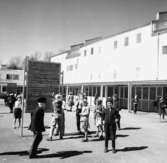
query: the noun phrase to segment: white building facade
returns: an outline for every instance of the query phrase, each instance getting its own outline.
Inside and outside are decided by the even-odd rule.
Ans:
[[[0,93],[6,93],[12,91],[16,91],[14,92],[18,91],[21,92],[22,90],[24,78],[24,70],[20,70],[8,69],[0,69]]]
[[[150,23],[146,25],[102,39],[89,40],[82,44],[72,46],[70,51],[52,57],[51,62],[61,62],[63,74],[63,84],[67,93],[70,91],[77,95],[78,91],[85,92],[89,99],[89,103],[93,103],[94,96],[97,94],[105,101],[106,97],[111,96],[115,93],[117,93],[121,101],[122,107],[131,109],[132,100],[135,94],[138,94],[140,101],[140,110],[147,111],[153,111],[157,112],[157,109],[154,104],[157,99],[161,96],[167,96],[167,30],[167,12],[162,12],[157,14],[157,18]],[[61,55],[63,59],[59,59]]]

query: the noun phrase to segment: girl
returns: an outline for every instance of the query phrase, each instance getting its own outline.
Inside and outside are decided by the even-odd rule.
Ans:
[[[19,128],[21,124],[22,111],[21,107],[22,109],[22,100],[21,96],[18,96],[14,106],[14,128],[16,128],[16,122],[18,118],[18,128]]]

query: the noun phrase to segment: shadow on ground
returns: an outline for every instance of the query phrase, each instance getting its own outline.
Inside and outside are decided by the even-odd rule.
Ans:
[[[117,133],[116,138],[123,137],[128,137],[130,135],[122,134],[118,134]]]
[[[22,156],[29,155],[29,151],[25,151],[27,150],[23,151],[13,151],[0,153],[0,156],[5,155],[18,155]],[[39,148],[37,152],[37,153],[41,153],[45,151],[49,151],[49,149],[45,148]]]
[[[138,147],[126,147],[121,149],[117,149],[117,152],[121,152],[119,151],[125,152],[132,151],[143,150],[149,147],[147,146],[140,146]]]
[[[140,127],[124,127],[126,128],[121,128],[121,130],[137,130],[142,128]]]
[[[69,158],[67,157],[72,157],[78,155],[80,155],[86,153],[92,153],[92,151],[63,151],[59,152],[50,154],[38,155],[34,158],[47,158],[60,157],[62,159]],[[25,150],[26,151],[13,151],[0,153],[0,156],[5,155],[14,155],[25,156],[29,155],[29,152]],[[50,150],[46,148],[43,148],[39,149],[37,153],[38,153],[38,154],[43,152],[46,151]]]
[[[47,158],[60,157],[61,159],[65,159],[66,158],[75,156],[80,155],[86,153],[92,153],[92,151],[62,151],[60,152],[54,153],[52,154],[38,155],[37,158]]]

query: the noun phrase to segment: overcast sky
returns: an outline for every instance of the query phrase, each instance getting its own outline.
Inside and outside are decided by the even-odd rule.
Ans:
[[[84,41],[84,40],[100,36],[106,36],[149,23],[155,16],[158,11],[167,11],[167,0],[0,0],[0,63],[6,63],[13,56],[20,56],[24,57],[37,51],[44,53],[47,51],[51,51],[57,53],[61,50],[67,50],[72,44],[76,44]]]

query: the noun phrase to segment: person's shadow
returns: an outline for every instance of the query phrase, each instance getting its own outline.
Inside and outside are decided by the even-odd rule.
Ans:
[[[25,150],[23,151],[13,151],[0,153],[0,157],[2,155],[15,155],[24,156],[29,155],[29,151]],[[38,154],[44,152],[45,151],[49,151],[49,149],[45,148],[39,148],[37,152]]]
[[[118,149],[115,151],[120,152],[122,151],[123,152],[135,151],[139,150],[143,150],[149,147],[147,146],[139,146],[137,147],[125,147],[121,149]]]
[[[62,159],[69,158],[67,157],[72,157],[78,155],[80,155],[86,153],[92,153],[92,151],[80,151],[73,150],[69,151],[62,151],[55,153],[40,155],[38,155],[34,158],[47,158],[60,157]],[[25,150],[23,151],[13,151],[0,153],[0,156],[5,155],[14,155],[25,156],[29,155],[29,152]],[[45,148],[42,148],[38,149],[37,155],[38,154],[39,154],[45,151],[49,151],[49,149]]]
[[[61,159],[65,159],[66,158],[75,156],[80,155],[86,153],[92,153],[92,151],[79,151],[73,150],[71,151],[62,151],[55,153],[42,155],[38,155],[37,158],[48,158],[59,157]]]
[[[137,130],[142,128],[140,127],[124,127],[126,128],[121,128],[121,130]]]

